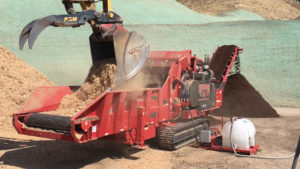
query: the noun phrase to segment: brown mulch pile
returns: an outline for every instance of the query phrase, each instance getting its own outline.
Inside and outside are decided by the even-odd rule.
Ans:
[[[225,116],[229,116],[252,117],[260,117],[258,118],[267,117],[279,117],[276,111],[260,94],[246,79],[243,75],[239,74],[234,74],[236,75],[229,76],[226,84],[224,88],[223,99],[223,104],[221,108],[213,112],[214,115],[220,115],[221,113]]]
[[[229,76],[226,83],[224,88],[223,99],[223,104],[221,109],[216,110],[212,113],[219,116],[222,112],[224,116],[230,116],[235,115],[233,116],[254,117],[277,117],[279,116],[275,110],[272,107],[246,79],[243,75],[239,74],[234,74],[236,75]],[[234,52],[237,46],[233,45],[225,45],[218,48],[212,57],[209,65],[210,69],[214,71],[214,77],[218,80],[223,80],[222,77],[226,68],[230,61],[230,59]]]
[[[56,85],[52,82],[44,75],[34,68],[30,66],[20,59],[14,54],[4,47],[0,46],[0,86],[1,84],[0,93],[0,126],[11,126],[12,116],[13,113],[17,113],[20,108],[26,101],[33,91],[39,86],[49,86]],[[111,59],[97,63],[92,66],[84,84],[73,94],[64,97],[58,110],[51,112],[45,112],[48,114],[52,114],[64,116],[72,116],[83,109],[105,90],[113,86],[113,74],[116,70],[116,65],[111,63]]]
[[[11,126],[12,116],[13,113],[17,113],[20,108],[25,102],[26,100],[31,94],[36,87],[41,86],[50,86],[55,84],[50,81],[47,77],[40,72],[34,68],[30,66],[7,49],[7,48],[0,46],[0,97],[0,126],[2,125]]]
[[[71,95],[66,95],[63,99],[59,107],[56,111],[46,112],[46,114],[58,115],[63,116],[72,116],[81,111],[82,110],[104,91],[112,87],[113,87],[114,83],[113,76],[117,68],[115,64],[113,64],[111,60],[105,60],[107,61],[103,61],[96,63],[92,66],[84,84],[80,86],[80,88],[75,92]]]

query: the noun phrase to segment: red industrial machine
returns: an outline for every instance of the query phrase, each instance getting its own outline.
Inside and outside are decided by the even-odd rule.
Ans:
[[[89,39],[93,63],[100,62],[110,57],[114,59],[117,66],[117,71],[114,75],[114,79],[117,84],[116,88],[105,92],[100,95],[84,109],[72,117],[67,117],[42,113],[57,110],[64,96],[71,94],[79,87],[58,86],[50,87],[40,87],[35,90],[20,111],[13,116],[13,124],[17,131],[21,134],[82,143],[99,139],[120,142],[126,144],[144,146],[145,141],[153,138],[157,138],[160,146],[165,149],[176,149],[196,140],[201,132],[205,134],[206,142],[205,148],[220,149],[215,138],[220,138],[215,130],[209,130],[208,114],[214,109],[219,108],[222,104],[223,88],[230,73],[239,73],[239,53],[243,50],[235,45],[218,47],[211,58],[199,59],[189,51],[155,51],[149,52],[149,45],[145,37],[135,32],[128,32],[122,25],[123,21],[120,16],[110,10],[110,0],[103,0],[103,12],[96,11],[95,0],[62,0],[68,14],[64,15],[53,15],[32,21],[23,28],[19,41],[20,48],[23,48],[27,40],[30,49],[42,30],[49,26],[60,27],[78,27],[86,23],[90,24],[93,32]],[[125,88],[126,84],[137,83],[147,81],[141,88]],[[81,4],[83,12],[76,12],[73,5],[77,3]],[[136,79],[140,73],[143,79]]]
[[[18,132],[22,134],[81,143],[99,139],[121,142],[126,144],[143,146],[146,140],[157,137],[162,148],[169,149],[176,149],[189,143],[195,140],[201,129],[209,129],[209,123],[207,119],[208,113],[212,110],[218,108],[222,105],[222,92],[231,68],[242,49],[234,45],[218,47],[210,61],[207,60],[203,61],[192,55],[190,51],[156,51],[150,52],[146,62],[139,73],[145,73],[145,77],[159,79],[149,83],[146,88],[130,90],[113,90],[103,93],[84,109],[73,117],[67,117],[52,115],[41,114],[41,112],[50,111],[55,111],[59,106],[62,99],[65,95],[73,93],[72,87],[61,86],[47,87],[40,87],[35,90],[32,95],[24,105],[19,113],[14,114],[13,120],[13,124]]]

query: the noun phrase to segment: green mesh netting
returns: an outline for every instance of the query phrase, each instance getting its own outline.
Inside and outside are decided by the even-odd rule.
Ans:
[[[120,14],[124,18],[126,29],[136,31],[142,34],[149,39],[151,46],[151,50],[179,50],[190,49],[201,58],[206,54],[212,54],[218,45],[229,44],[235,44],[245,49],[241,56],[242,72],[247,78],[262,94],[266,99],[276,106],[300,106],[300,77],[298,74],[300,71],[299,41],[300,37],[300,25],[299,21],[266,21],[260,16],[244,10],[229,13],[221,17],[212,16],[199,14],[190,10],[173,0],[113,0],[113,10]],[[0,45],[6,46],[29,64],[35,67],[45,74],[59,85],[78,85],[82,83],[89,69],[91,62],[88,38],[91,32],[89,25],[78,28],[56,28],[50,27],[41,33],[34,46],[33,50],[29,50],[26,44],[23,51],[18,50],[18,38],[21,31],[26,24],[35,19],[54,14],[64,14],[65,12],[60,0],[29,0],[25,1],[0,1],[0,20],[1,24],[0,31]]]

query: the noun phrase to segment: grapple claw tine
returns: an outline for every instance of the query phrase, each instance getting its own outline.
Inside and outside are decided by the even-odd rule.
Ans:
[[[24,27],[20,35],[19,40],[19,45],[20,49],[23,49],[24,45],[26,42],[28,38],[33,25],[36,20],[35,20],[31,22]]]
[[[29,48],[32,49],[34,43],[37,38],[38,35],[47,27],[52,23],[54,22],[53,17],[51,16],[46,17],[41,19],[36,20],[36,22],[34,22],[29,35],[28,40]]]
[[[38,35],[47,27],[52,23],[54,22],[55,18],[52,17],[54,16],[49,16],[47,17],[35,20],[26,25],[23,29],[20,35],[19,40],[19,45],[20,49],[23,49],[24,45],[28,39],[29,48],[32,49],[32,47]]]
[[[27,35],[23,36],[25,35],[20,35],[19,40],[19,48],[22,50],[27,39],[28,38]]]

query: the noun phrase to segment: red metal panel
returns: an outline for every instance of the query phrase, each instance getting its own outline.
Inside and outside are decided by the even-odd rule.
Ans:
[[[145,116],[144,120],[146,125],[149,125],[150,124],[150,120],[151,106],[151,90],[147,90],[146,92],[145,99]]]
[[[72,94],[72,93],[71,89],[67,86],[44,86],[42,87],[38,87],[32,94],[28,99],[26,103],[21,108],[19,112],[20,113],[27,112],[25,113],[34,112],[50,111],[55,110],[58,108],[63,97],[68,94]]]
[[[136,140],[136,144],[143,145],[144,143],[144,135],[145,119],[145,108],[143,107],[138,107],[137,114],[137,125]]]
[[[129,117],[124,110],[125,108],[125,103],[126,95],[127,93],[123,92],[125,93],[120,93],[118,96],[118,100],[116,106],[113,105],[114,109],[113,108],[113,112],[115,112],[114,125],[114,133],[120,133],[118,132],[126,131],[128,128],[128,117]]]
[[[185,110],[187,111],[183,111],[182,114],[181,118],[184,119],[191,119],[199,116],[198,113],[198,111],[196,110]]]
[[[53,139],[68,141],[74,141],[73,137],[70,135],[60,133],[56,133],[47,131],[40,131],[27,129],[23,129],[22,135],[23,134],[33,136],[43,137]]]
[[[216,108],[222,106],[222,101],[223,103],[222,99],[223,95],[223,90],[216,90],[216,94],[215,105]]]
[[[112,102],[113,94],[107,93],[104,100],[101,104],[102,109],[99,109],[101,115],[100,116],[100,121],[97,125],[97,130],[98,137],[102,137],[111,133],[110,127],[111,128],[113,128],[109,125],[111,125],[109,116],[111,116],[112,112],[111,104]]]
[[[137,92],[133,92],[129,98],[130,101],[128,102],[130,102],[129,107],[129,118],[128,123],[129,129],[136,128],[137,126],[137,100],[136,102],[137,98],[137,94],[138,96]]]
[[[151,125],[143,128],[144,132],[143,139],[146,140],[153,138],[156,136],[156,126],[155,125]]]

